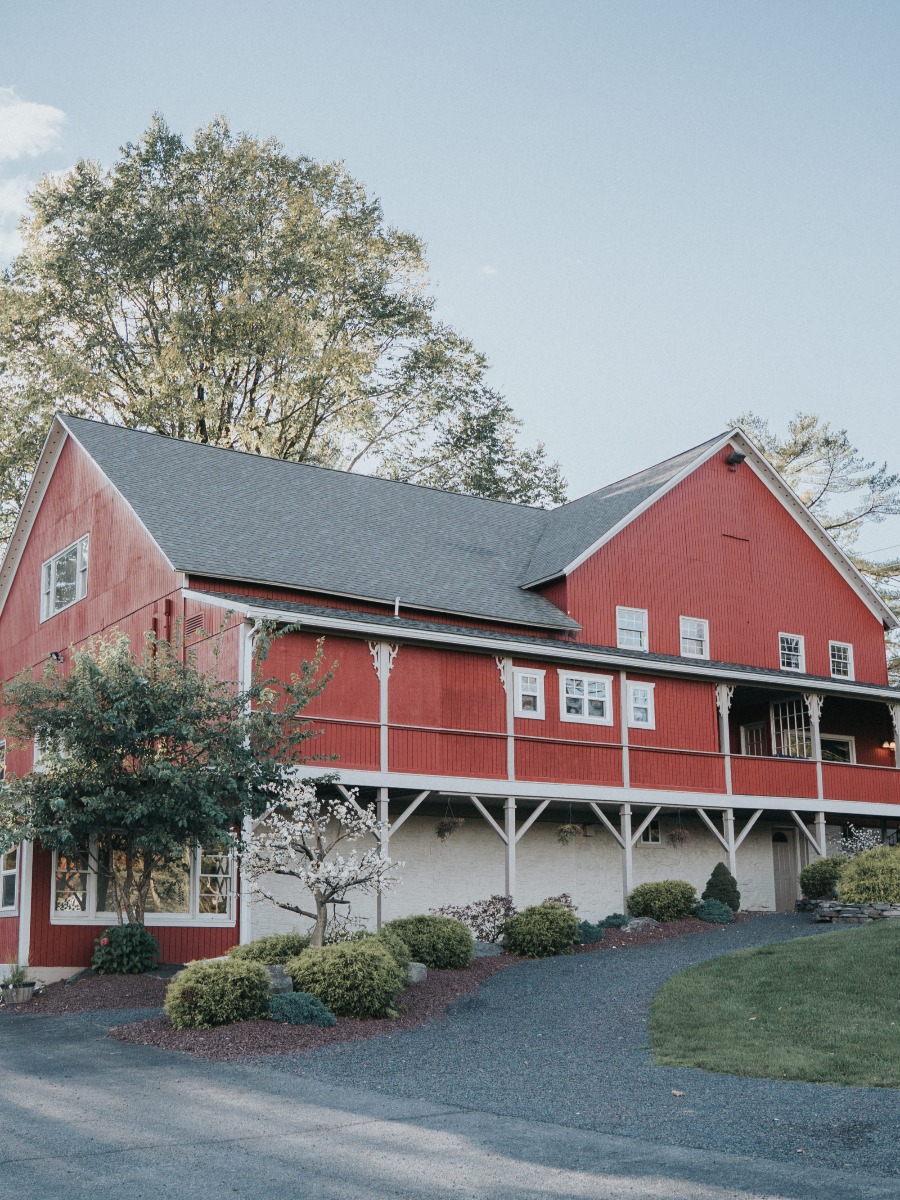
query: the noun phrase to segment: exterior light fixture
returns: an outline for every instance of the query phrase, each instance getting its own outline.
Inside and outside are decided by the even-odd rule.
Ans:
[[[63,652],[53,651],[50,655],[51,660],[57,663],[63,663]]]
[[[882,743],[882,748],[890,750],[896,750],[896,745],[895,741],[887,741],[887,740]]]
[[[739,451],[732,449],[730,453],[726,456],[725,461],[729,468],[732,472],[736,471],[738,466],[745,461],[746,455]]]

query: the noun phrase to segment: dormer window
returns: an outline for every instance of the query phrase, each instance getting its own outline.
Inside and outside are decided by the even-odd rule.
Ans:
[[[618,648],[647,651],[648,647],[648,610],[616,606],[617,644]]]
[[[779,633],[780,669],[788,671],[805,672],[805,658],[804,641],[803,636],[785,633]]]
[[[829,645],[830,661],[830,672],[832,677],[848,679],[854,679],[853,645],[831,641]]]
[[[88,549],[88,536],[86,535],[41,565],[41,621],[46,620],[85,597],[87,593]]]

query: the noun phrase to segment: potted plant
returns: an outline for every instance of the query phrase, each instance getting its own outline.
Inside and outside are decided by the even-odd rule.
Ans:
[[[27,965],[21,965],[14,961],[9,964],[5,978],[0,986],[0,994],[5,1005],[21,1004],[29,1002],[33,997],[37,981],[28,980]]]

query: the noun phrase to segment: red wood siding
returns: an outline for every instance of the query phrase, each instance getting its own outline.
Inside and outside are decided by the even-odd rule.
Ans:
[[[805,635],[807,667],[811,673],[829,676],[828,639],[853,643],[857,679],[880,684],[886,682],[883,630],[879,620],[868,610],[818,548],[746,464],[731,472],[721,454],[694,471],[571,574],[567,591],[568,609],[584,628],[579,641],[615,646],[615,605],[647,608],[649,616],[649,642],[652,652],[679,654],[679,615],[708,618],[713,659],[766,667],[779,667],[777,635],[780,631]]]
[[[0,962],[7,963],[18,960],[18,945],[19,923],[18,916],[0,917]]]
[[[629,755],[631,783],[633,787],[663,789],[683,791],[725,792],[724,758],[716,754],[701,755],[678,751],[643,748],[631,748]]]
[[[628,681],[654,683],[655,730],[630,728],[627,735],[631,746],[658,746],[676,749],[718,752],[719,748],[715,688],[713,684],[662,677],[655,679],[650,675],[628,672]]]
[[[36,846],[34,854],[30,962],[32,966],[89,966],[95,939],[106,924],[84,925],[50,924],[52,873],[52,854]],[[162,962],[181,963],[197,958],[215,957],[223,954],[239,940],[239,925],[237,911],[233,925],[197,926],[151,926],[150,930],[160,943]],[[235,904],[236,910],[239,902],[236,897]]]
[[[390,678],[390,723],[396,725],[470,731],[505,732],[505,696],[496,662],[492,656],[403,645],[397,655]]]
[[[569,669],[554,662],[544,662],[514,658],[513,665],[517,668],[537,670],[545,670],[544,681],[545,719],[515,718],[516,735],[558,739],[563,742],[574,743],[583,742],[620,744],[620,706],[617,671],[611,669],[605,670],[601,667],[586,668],[575,664],[570,665],[573,673],[606,675],[612,677],[611,692],[611,725],[591,724],[562,720],[560,710],[560,672]]]
[[[574,742],[563,743],[532,738],[517,738],[515,750],[516,778],[523,780],[558,782],[563,780],[581,784],[622,786],[622,756],[620,746],[581,744]]]
[[[806,798],[815,798],[817,794],[816,767],[812,761],[775,758],[733,757],[732,762],[733,793],[742,795],[775,796]]]
[[[900,804],[900,771],[890,769],[830,763],[823,763],[823,789],[825,798],[830,800],[867,803]]]
[[[504,736],[495,735],[437,732],[404,728],[391,728],[389,738],[389,764],[392,771],[407,773],[493,778],[504,778],[506,774],[506,744]]]

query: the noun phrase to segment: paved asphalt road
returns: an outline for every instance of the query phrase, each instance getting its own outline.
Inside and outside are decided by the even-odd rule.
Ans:
[[[606,1200],[887,1200],[900,1194],[893,1143],[900,1128],[900,1102],[896,1092],[745,1080],[653,1067],[643,1043],[644,1002],[628,992],[740,942],[774,940],[810,930],[786,918],[766,918],[745,927],[647,947],[525,965],[502,972],[434,1026],[308,1055],[244,1065],[207,1063],[185,1056],[111,1041],[104,1032],[126,1014],[0,1018],[0,1198],[95,1200],[99,1196],[263,1200],[376,1200],[399,1197],[421,1200]],[[786,1138],[779,1126],[785,1118],[793,1122]],[[682,1101],[670,1096],[673,1085],[686,1093]]]

